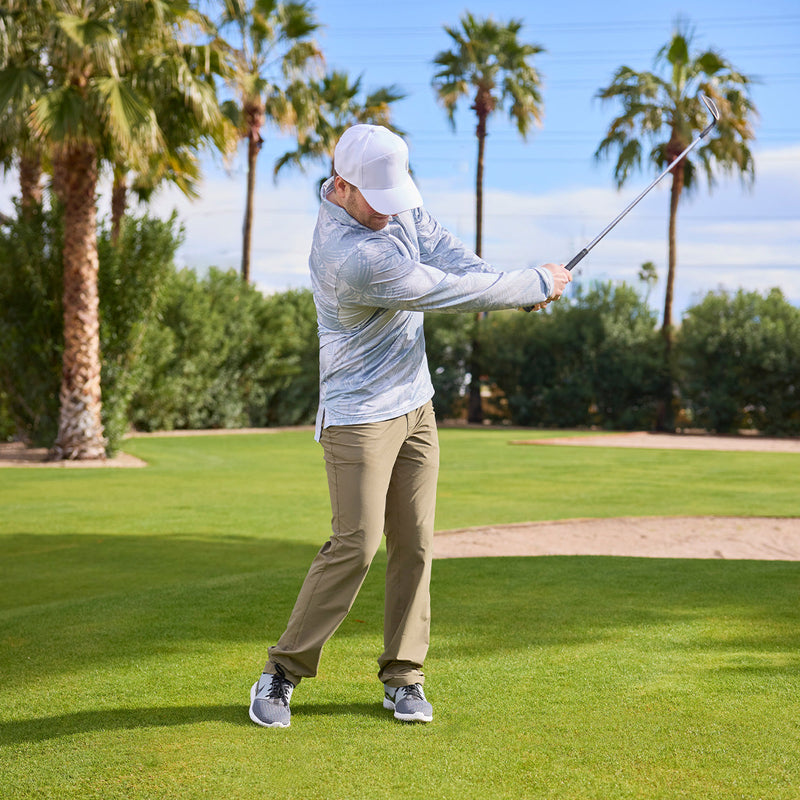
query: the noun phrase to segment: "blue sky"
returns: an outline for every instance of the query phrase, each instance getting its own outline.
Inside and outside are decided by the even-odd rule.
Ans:
[[[320,0],[314,5],[323,27],[318,36],[328,67],[361,76],[365,91],[394,84],[409,96],[395,106],[395,124],[407,131],[415,177],[429,210],[471,247],[474,243],[474,177],[476,150],[473,114],[464,102],[453,131],[431,88],[434,55],[452,44],[442,26],[455,26],[465,10],[505,22],[514,17],[524,22],[521,38],[547,50],[533,60],[544,79],[545,125],[523,141],[499,112],[489,122],[485,179],[484,258],[501,268],[514,269],[547,261],[566,261],[586,244],[655,177],[651,172],[635,174],[624,191],[614,190],[611,162],[597,163],[592,156],[616,107],[602,105],[594,96],[622,63],[639,70],[652,68],[655,54],[668,40],[679,15],[690,21],[698,48],[714,47],[746,74],[759,79],[751,94],[760,112],[755,145],[756,184],[748,191],[737,180],[721,177],[712,194],[705,187],[683,201],[678,220],[679,249],[675,312],[679,312],[706,292],[717,288],[765,290],[777,285],[793,303],[800,305],[800,60],[800,9],[795,0],[661,2],[559,2],[414,0],[393,4],[361,0]],[[265,291],[308,286],[307,255],[317,209],[314,187],[324,168],[283,173],[276,185],[271,177],[274,162],[292,143],[267,127],[260,159],[253,245],[253,280]],[[181,262],[201,270],[210,265],[239,268],[246,163],[240,155],[226,171],[217,159],[207,158],[201,200],[191,203],[172,190],[159,195],[156,207],[161,214],[176,208],[187,232]],[[634,282],[641,263],[653,260],[661,277],[666,273],[666,235],[669,179],[665,179],[582,263],[577,280],[607,279]],[[7,207],[7,196],[17,190],[11,175],[0,189],[0,208]],[[649,297],[652,306],[660,310],[664,286],[660,281]],[[98,205],[107,214],[105,196]]]

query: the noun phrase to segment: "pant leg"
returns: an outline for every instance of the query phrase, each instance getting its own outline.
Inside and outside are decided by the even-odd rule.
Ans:
[[[409,415],[409,431],[396,460],[387,497],[385,532],[388,557],[385,594],[384,651],[378,661],[380,667],[379,678],[388,685],[399,686],[424,682],[423,665],[428,650],[430,635],[430,588],[436,492],[439,462],[438,437],[432,403]]]
[[[292,683],[317,674],[322,648],[344,619],[353,604],[383,537],[387,495],[397,455],[406,437],[407,425],[405,416],[390,421],[348,426],[332,426],[324,430],[320,440],[323,445],[331,500],[333,533],[314,559],[299,594],[285,631],[276,645],[270,648],[266,671],[273,672],[278,663]]]

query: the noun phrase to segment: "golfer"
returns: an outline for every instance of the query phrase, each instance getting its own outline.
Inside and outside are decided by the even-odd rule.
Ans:
[[[387,552],[383,651],[378,659],[384,706],[400,721],[431,722],[432,708],[423,691],[423,666],[429,644],[431,570],[439,448],[423,332],[423,312],[471,312],[543,305],[560,297],[571,276],[564,267],[554,264],[508,272],[493,269],[448,232],[424,209],[421,196],[408,171],[408,150],[404,140],[383,127],[360,124],[345,130],[334,151],[334,175],[321,188],[321,203],[309,260],[320,342],[320,394],[315,436],[324,452],[332,512],[332,534],[312,562],[283,635],[269,650],[264,672],[251,688],[250,719],[265,727],[287,727],[290,723],[290,697],[301,679],[316,676],[323,647],[349,612],[384,536]]]

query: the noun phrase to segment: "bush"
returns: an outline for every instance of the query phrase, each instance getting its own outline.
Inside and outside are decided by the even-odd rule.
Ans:
[[[165,286],[159,310],[159,324],[146,339],[143,351],[143,369],[146,377],[132,399],[132,421],[137,429],[150,430],[225,428],[239,427],[248,424],[242,389],[251,376],[255,354],[248,358],[258,334],[255,308],[260,298],[255,289],[242,283],[236,274],[212,269],[206,279],[199,278],[195,272],[185,269],[171,275]]]
[[[424,319],[424,329],[428,364],[435,393],[434,406],[437,419],[454,418],[459,416],[465,405],[468,366],[471,348],[472,330],[474,315],[465,314],[428,313]]]
[[[150,217],[124,219],[117,245],[112,245],[110,230],[103,230],[98,238],[99,270],[98,279],[102,368],[103,420],[109,453],[116,450],[123,435],[128,431],[131,401],[146,374],[142,356],[148,331],[155,319],[164,285],[174,270],[173,259],[182,239],[175,214],[167,222]]]
[[[596,409],[596,423],[606,428],[626,430],[650,429],[655,427],[658,405],[666,390],[669,378],[663,338],[657,329],[657,320],[655,315],[633,288],[624,284],[612,288],[610,284],[601,284],[587,294],[583,302],[601,319],[601,332],[596,342],[593,357],[593,396]]]
[[[315,313],[310,291],[291,291],[265,298],[255,287],[243,283],[236,272],[212,268],[204,279],[187,269],[173,274],[164,287],[157,326],[147,335],[143,351],[144,380],[132,398],[131,419],[138,430],[226,428],[301,424],[313,421],[318,401],[318,348]]]
[[[259,326],[263,339],[263,350],[256,379],[247,399],[248,414],[251,426],[282,426],[312,423],[315,419],[319,396],[319,346],[316,311],[312,293],[307,290],[290,290],[266,297],[259,310]]]
[[[573,300],[549,305],[546,311],[523,314],[519,312],[497,312],[489,315],[481,330],[483,370],[506,396],[514,424],[527,426],[566,427],[597,425],[613,429],[650,428],[654,423],[658,389],[663,383],[663,352],[654,314],[631,287],[606,283],[593,285],[585,292],[579,286]]]
[[[61,211],[57,209],[40,209],[26,219],[19,217],[0,233],[0,321],[0,384],[4,421],[1,427],[5,439],[13,426],[13,436],[36,446],[51,446],[57,434],[63,343],[62,288],[63,283]],[[154,315],[161,285],[173,269],[172,258],[180,242],[174,217],[167,222],[147,217],[126,219],[118,249],[110,245],[110,232],[102,229],[98,235],[99,272],[98,276],[102,377],[103,420],[111,453],[128,427],[127,413],[131,397],[142,376],[139,359],[147,328]]]
[[[4,395],[5,416],[4,434],[13,428],[13,435],[34,446],[51,446],[58,432],[59,402],[63,345],[62,290],[62,248],[63,232],[60,213],[52,211],[37,209],[24,221],[20,217],[0,229],[0,358],[0,389]]]
[[[679,385],[693,424],[718,433],[731,433],[743,428],[754,428],[766,434],[779,435],[800,433],[800,311],[788,303],[778,289],[773,289],[765,297],[756,292],[710,293],[697,305],[687,310],[676,339],[676,357]]]

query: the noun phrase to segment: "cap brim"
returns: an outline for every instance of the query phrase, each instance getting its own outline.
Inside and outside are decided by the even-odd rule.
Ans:
[[[406,180],[399,186],[386,189],[360,189],[361,193],[369,205],[380,214],[393,215],[424,205],[420,192],[409,175]]]

